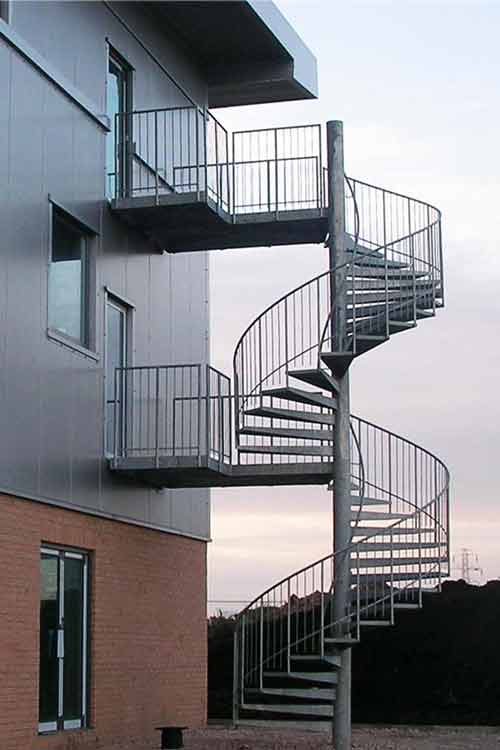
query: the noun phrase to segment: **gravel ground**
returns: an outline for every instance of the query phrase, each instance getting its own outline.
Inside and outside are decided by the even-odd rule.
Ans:
[[[353,750],[500,750],[500,727],[490,728],[456,727],[427,727],[423,728],[401,727],[395,728],[355,727],[353,731]],[[185,750],[331,750],[332,746],[327,733],[321,732],[301,732],[287,729],[279,730],[245,728],[235,730],[227,728],[210,727],[204,730],[194,730],[185,732]]]

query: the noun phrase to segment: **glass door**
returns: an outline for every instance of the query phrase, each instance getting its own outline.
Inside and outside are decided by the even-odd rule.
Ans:
[[[39,696],[39,732],[44,732],[80,728],[86,725],[88,629],[87,593],[88,587],[88,558],[84,553],[42,548],[40,565],[41,583],[40,609]]]
[[[111,129],[106,138],[106,194],[109,199],[127,194],[128,171],[127,145],[130,126],[129,117],[123,114],[131,110],[130,66],[114,50],[110,49],[109,54],[106,93],[106,107]]]
[[[128,309],[113,298],[108,296],[106,310],[106,344],[105,348],[106,378],[105,388],[106,392],[106,455],[115,455],[115,449],[119,453],[123,442],[122,427],[123,418],[122,411],[124,407],[123,399],[124,387],[124,377],[116,374],[116,369],[127,366],[128,344],[128,330],[127,319]]]

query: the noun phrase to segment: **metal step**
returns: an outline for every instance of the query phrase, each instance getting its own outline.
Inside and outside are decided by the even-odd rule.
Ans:
[[[337,404],[335,399],[322,394],[291,387],[279,387],[264,390],[262,393],[263,396],[278,398],[305,404],[332,409],[336,409]]]
[[[360,620],[360,627],[388,627],[394,624],[389,620],[377,620]]]
[[[333,671],[315,672],[268,672],[264,671],[263,676],[267,678],[274,677],[283,679],[284,678],[302,681],[315,682],[333,684],[337,684],[337,673]]]
[[[444,561],[446,557],[424,557],[420,558],[416,557],[379,557],[363,558],[353,557],[351,561],[352,565],[361,568],[371,568],[412,566],[418,568],[420,564],[422,566],[431,564],[433,565]],[[416,577],[418,578],[418,573]]]
[[[410,322],[398,320],[389,320],[389,330],[390,334],[395,334],[404,331],[410,330],[416,327],[416,325],[414,322]]]
[[[236,723],[236,727],[263,728],[284,731],[288,730],[314,732],[323,732],[331,730],[331,720],[326,721],[322,720],[313,721],[301,720],[290,720],[286,721],[281,720],[277,721],[274,719],[238,719]]]
[[[399,270],[408,268],[408,264],[388,259],[386,260],[384,255],[376,250],[371,252],[367,249],[360,250],[359,245],[356,249],[356,254],[354,254],[354,249],[350,248],[345,250],[349,260],[355,259],[355,266],[385,268],[386,264],[389,269],[397,269]]]
[[[395,279],[400,280],[408,280],[428,278],[428,271],[414,271],[406,265],[401,268],[388,268],[386,272],[385,266],[375,266],[354,264],[354,270],[351,265],[347,271],[347,277],[352,278],[353,274],[355,278],[380,278],[385,279],[386,277],[391,280]]]
[[[315,412],[309,412],[298,410],[292,410],[273,407],[265,407],[263,406],[245,411],[246,415],[288,420],[330,425],[334,424],[334,418],[333,413],[329,414],[322,414]]]
[[[398,520],[407,518],[411,518],[413,514],[386,512],[368,511],[362,510],[359,514],[359,520],[378,520],[382,521],[387,520]],[[351,512],[351,517],[354,521],[358,516],[358,511]],[[385,529],[386,534],[388,529]]]
[[[413,293],[413,288],[419,294],[423,294],[427,293],[431,295],[434,288],[437,297],[437,290],[440,289],[438,281],[418,279],[414,282],[413,279],[395,278],[389,278],[386,283],[385,278],[355,278],[354,286],[356,291],[365,290],[385,290],[387,285],[388,291],[400,289],[402,294],[409,293]]]
[[[420,549],[425,550],[436,549],[440,547],[440,543],[412,542],[403,542],[399,541],[393,542],[388,541],[384,542],[365,542],[362,546],[362,552],[373,552],[386,550],[390,546],[390,550],[405,550]]]
[[[387,534],[389,527],[377,526],[359,526],[357,527],[351,527],[355,532],[355,536],[366,537],[378,534]],[[418,529],[413,529],[405,527],[396,527],[390,527],[393,536],[400,535],[418,535]],[[380,516],[377,512],[377,518]],[[399,514],[396,518],[400,518]]]
[[[402,603],[394,602],[393,606],[395,610],[418,610],[421,608],[419,604],[413,603]]]
[[[384,499],[369,497],[363,497],[352,495],[351,498],[351,504],[358,506],[361,504],[362,506],[373,505],[378,505],[376,506],[384,505],[388,505],[389,500]]]
[[[289,370],[289,376],[297,379],[319,388],[337,393],[339,389],[339,384],[336,378],[319,368],[315,369]]]
[[[356,353],[363,353],[383,343],[388,340],[388,337],[384,335],[374,335],[363,334],[356,336]],[[351,336],[350,339],[352,343],[354,340]]]
[[[341,656],[334,654],[326,654],[322,655],[318,654],[312,654],[308,655],[300,654],[298,655],[291,655],[290,658],[292,661],[305,662],[312,662],[323,661],[329,664],[333,668],[341,666]]]
[[[327,429],[287,428],[279,428],[264,426],[260,427],[254,426],[248,426],[240,429],[238,434],[243,435],[294,439],[311,440],[318,440],[328,442],[333,441],[333,431]]]
[[[333,706],[325,704],[311,704],[307,705],[295,704],[249,704],[245,703],[240,705],[242,710],[258,712],[270,712],[284,714],[315,716],[324,716],[333,717]]]
[[[360,289],[356,289],[355,296],[355,300],[352,297],[352,292],[348,290],[348,305],[351,309],[354,301],[356,305],[381,303],[385,305],[386,300],[390,303],[405,305],[413,302],[414,297],[413,292],[413,288],[403,290],[395,288],[387,290],[387,298],[385,289],[382,291],[373,291]],[[421,301],[421,307],[426,307],[426,303],[432,306],[432,289],[427,293],[423,292],[416,295],[417,301]]]
[[[416,583],[419,579],[423,580],[438,579],[438,571],[423,571],[419,574],[412,571],[405,572],[398,572],[383,574],[360,574],[356,579],[363,583],[366,581],[369,585],[375,582],[378,585],[385,583],[389,588],[392,582],[409,581]]]
[[[346,352],[323,352],[321,355],[321,360],[327,365],[334,375],[342,376],[348,368],[354,358],[354,355]]]
[[[327,700],[331,702],[335,699],[336,693],[335,689],[307,687],[309,688],[269,688],[265,687],[261,689],[257,688],[252,689],[246,688],[244,692],[248,693],[261,694],[273,696],[286,697],[297,699],[312,700]]]
[[[240,453],[251,453],[275,455],[313,456],[328,456],[332,459],[332,448],[330,445],[320,446],[309,446],[305,445],[301,446],[293,445],[247,445],[241,446],[237,447]]]

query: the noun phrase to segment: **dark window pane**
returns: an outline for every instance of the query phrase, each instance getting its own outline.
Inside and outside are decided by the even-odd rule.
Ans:
[[[59,587],[58,560],[56,556],[41,555],[41,589],[40,612],[40,667],[39,690],[39,716],[40,723],[53,722],[57,721],[58,713],[58,668],[57,645],[59,614],[58,589]]]
[[[65,645],[64,668],[64,688],[63,693],[64,721],[82,718],[83,660],[83,648],[84,626],[83,618],[84,586],[83,582],[84,570],[84,564],[83,560],[66,557],[64,565],[64,641]]]
[[[54,207],[53,212],[52,237],[52,252],[49,273],[49,327],[58,331],[85,345],[87,341],[86,330],[87,326],[86,295],[86,250],[87,240],[85,234],[75,225],[61,216],[60,212]]]

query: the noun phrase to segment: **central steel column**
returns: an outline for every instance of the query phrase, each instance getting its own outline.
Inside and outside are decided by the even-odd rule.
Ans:
[[[334,509],[334,552],[340,552],[335,561],[334,601],[333,610],[334,621],[341,622],[334,637],[348,637],[350,633],[350,622],[346,617],[350,609],[350,561],[348,552],[341,553],[350,545],[351,489],[349,369],[338,375],[340,389],[337,395],[337,409],[335,414],[334,445],[333,505]],[[329,202],[328,218],[329,236],[328,242],[330,270],[340,268],[331,275],[331,319],[332,351],[346,352],[347,276],[345,240],[345,202],[344,181],[343,126],[341,121],[327,122],[327,131]],[[351,750],[351,652],[349,647],[340,646],[341,662],[337,686],[333,724],[333,737],[335,750]]]

